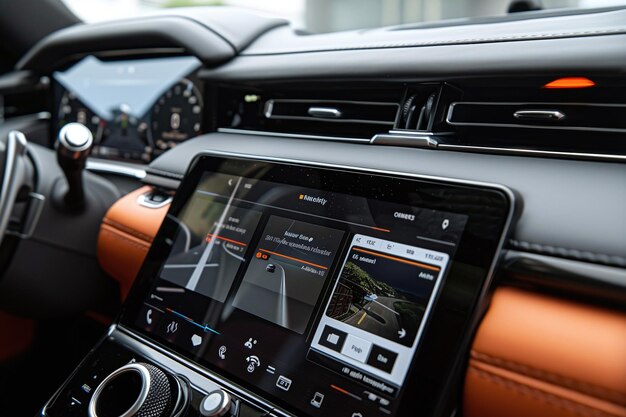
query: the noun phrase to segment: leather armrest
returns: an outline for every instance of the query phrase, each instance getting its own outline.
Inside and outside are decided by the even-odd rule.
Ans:
[[[536,294],[511,288],[496,289],[491,306],[479,328],[473,345],[466,378],[464,396],[464,417],[511,417],[534,416],[538,417],[581,416],[609,417],[626,416],[626,317],[625,313]]]
[[[143,262],[153,240],[168,210],[169,205],[159,208],[149,208],[139,204],[138,197],[151,191],[151,187],[145,186],[130,193],[118,200],[108,211],[104,218],[99,232],[97,252],[99,262],[104,271],[120,283],[120,295],[122,300],[126,297]]]

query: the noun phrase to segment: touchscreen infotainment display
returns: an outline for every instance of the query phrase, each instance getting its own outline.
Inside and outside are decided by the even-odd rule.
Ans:
[[[459,185],[388,174],[218,156],[204,156],[196,160],[175,199],[144,266],[124,312],[121,323],[140,332],[293,413],[298,415],[369,416],[401,415],[415,405],[402,400],[409,388],[431,384],[411,400],[417,400],[445,382],[433,366],[449,365],[452,350],[458,348],[485,285],[488,273],[510,214],[511,200],[505,191],[470,185]],[[415,374],[427,379],[416,383]],[[445,376],[449,368],[439,370]]]

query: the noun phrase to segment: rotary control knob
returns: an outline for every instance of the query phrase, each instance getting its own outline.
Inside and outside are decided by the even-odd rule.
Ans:
[[[187,391],[176,377],[169,376],[160,369],[152,365],[144,363],[131,363],[118,369],[105,378],[95,390],[88,407],[89,417],[168,417],[180,414],[181,407],[186,405]]]
[[[208,393],[201,402],[199,408],[200,414],[205,417],[221,417],[225,415],[231,410],[232,400],[228,393],[221,389],[217,389]]]
[[[93,136],[91,131],[85,126],[79,123],[69,123],[62,128],[59,132],[58,141],[59,150],[70,159],[81,159],[85,157],[93,144]]]

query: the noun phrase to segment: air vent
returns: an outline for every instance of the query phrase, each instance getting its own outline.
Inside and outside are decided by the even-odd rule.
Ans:
[[[397,103],[371,102],[364,101],[320,100],[276,99],[271,99],[265,102],[264,114],[266,118],[280,120],[294,120],[322,122],[353,123],[360,123],[385,125],[389,128],[393,127],[397,113],[398,107]]]
[[[30,91],[23,91],[23,92],[0,95],[0,121],[14,118],[22,116],[34,114],[45,111],[47,107],[45,91],[41,90],[34,90]]]
[[[220,128],[230,130],[234,129],[322,138],[351,139],[369,141],[375,134],[392,130],[398,117],[400,102],[403,92],[401,87],[389,88],[347,89],[339,87],[332,88],[326,87],[313,90],[299,88],[293,91],[287,91],[277,88],[270,91],[243,91],[223,90],[221,94],[229,104],[219,121]]]
[[[400,117],[394,131],[407,133],[409,132],[442,134],[446,134],[449,128],[445,120],[447,109],[449,103],[462,98],[462,93],[458,88],[446,83],[439,84],[424,84],[408,87],[402,105]]]
[[[401,112],[394,129],[386,133],[375,135],[370,142],[378,145],[413,147],[438,148],[442,136],[450,135],[447,131],[449,127],[445,122],[445,115],[448,103],[461,97],[461,92],[450,84],[444,83],[440,84],[424,84],[408,87],[401,108]]]
[[[268,85],[263,90],[222,87],[218,90],[219,110],[217,125],[219,130],[320,139],[353,140],[380,145],[494,153],[522,153],[540,156],[572,158],[626,158],[626,81],[594,78],[595,86],[584,89],[549,89],[542,87],[552,79],[545,77],[458,80],[454,82],[399,84],[361,84],[358,88],[329,83],[321,84]]]
[[[463,85],[463,98],[448,101],[445,121],[452,133],[439,147],[488,152],[505,152],[564,157],[589,158],[618,158],[626,156],[626,89],[622,80],[610,79],[595,79],[596,86],[584,89],[551,89],[541,88],[551,79],[530,79],[505,80],[500,80],[501,85]]]
[[[581,104],[561,103],[517,103],[457,102],[450,105],[448,116],[448,123],[452,125],[465,126],[506,127],[569,130],[578,130],[616,132],[626,132],[626,105],[622,104],[585,103]]]
[[[36,77],[28,72],[14,72],[5,74],[0,81],[0,124],[3,120],[7,120],[23,116],[37,114],[48,110],[48,92],[49,82],[47,77]]]
[[[434,118],[438,95],[438,91],[425,91],[411,91],[403,104],[401,118],[398,128],[400,129],[418,131],[429,131],[431,127],[431,122]]]

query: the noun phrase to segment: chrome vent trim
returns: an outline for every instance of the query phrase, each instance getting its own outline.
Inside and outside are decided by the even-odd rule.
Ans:
[[[489,147],[484,146],[459,145],[440,142],[437,142],[436,146],[413,146],[415,147],[436,150],[467,152],[492,154],[511,155],[533,157],[539,157],[563,159],[574,159],[589,160],[607,162],[626,162],[626,155],[597,154],[593,153],[575,152],[567,152],[525,149]],[[375,137],[367,139],[306,135],[237,129],[235,128],[218,128],[217,133],[238,134],[263,137],[278,137],[290,139],[319,140],[377,145],[388,145],[383,141]],[[432,133],[406,134],[406,132],[390,131],[388,135],[392,135],[394,139],[411,138],[423,138],[422,142],[426,143],[426,138],[433,135]],[[433,138],[436,142],[438,138],[446,138],[445,134],[440,135],[438,134]],[[410,147],[411,145],[394,143],[393,145]],[[435,143],[428,140],[428,145]]]
[[[337,123],[359,123],[385,125],[393,126],[395,122],[395,117],[399,107],[399,103],[389,102],[363,101],[350,100],[318,99],[270,99],[265,102],[263,113],[266,119],[281,120],[296,120],[326,122]],[[394,117],[390,119],[377,120],[369,118],[344,117],[345,111],[344,107],[349,107],[351,106],[370,106],[387,107],[394,112]],[[293,115],[281,114],[276,108],[280,105],[304,105],[308,110],[301,115]]]
[[[574,159],[589,160],[611,162],[626,162],[626,155],[599,154],[579,152],[567,152],[542,150],[509,148],[504,148],[484,146],[461,145],[438,143],[437,149],[455,151],[461,151],[477,153],[511,155],[535,157],[545,157],[563,159]]]

